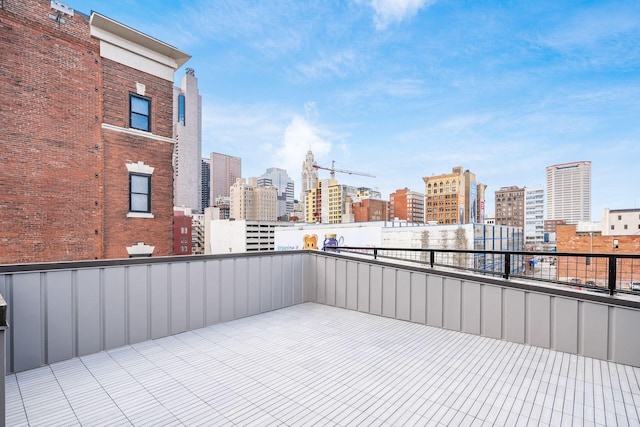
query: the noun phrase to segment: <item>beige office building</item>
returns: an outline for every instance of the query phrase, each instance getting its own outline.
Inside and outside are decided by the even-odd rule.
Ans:
[[[262,221],[276,221],[277,217],[276,205],[277,205],[277,190],[274,186],[264,187],[257,187],[253,179],[254,185],[248,183],[242,178],[237,178],[230,190],[230,218],[237,220]]]

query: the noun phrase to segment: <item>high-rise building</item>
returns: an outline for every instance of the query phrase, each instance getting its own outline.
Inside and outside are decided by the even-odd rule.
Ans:
[[[270,168],[258,178],[257,183],[258,187],[265,187],[272,186],[277,189],[277,199],[276,214],[278,219],[287,218],[293,213],[294,195],[294,182],[287,174],[286,170],[277,168]]]
[[[480,222],[484,214],[484,195],[486,186],[477,182],[474,174],[468,170],[464,171],[462,167],[458,166],[451,169],[453,173],[437,175],[429,177],[423,177],[425,184],[425,218],[426,222],[435,221],[441,224],[456,224]]]
[[[525,189],[515,186],[510,186],[504,187],[495,192],[495,224],[516,227],[523,229],[525,221]]]
[[[230,197],[230,188],[236,181],[236,179],[241,177],[241,158],[213,152],[212,152],[210,157],[211,191],[210,200],[214,201],[219,197]]]
[[[305,160],[302,164],[301,181],[301,188],[300,201],[305,203],[305,197],[308,192],[316,188],[316,182],[318,179],[318,171],[314,166],[315,162],[313,154],[310,149],[306,155]],[[306,221],[309,222],[314,222],[312,221]]]
[[[389,216],[392,220],[396,219],[406,221],[410,223],[425,223],[425,215],[424,208],[425,198],[424,194],[409,190],[408,188],[395,190],[395,192],[390,194],[389,207]]]
[[[204,209],[211,206],[211,160],[207,158],[203,158],[201,161],[201,207],[202,205],[201,213],[204,213]]]
[[[172,118],[174,74],[191,56],[159,40],[98,13],[77,13],[57,1],[0,1],[0,82],[2,137],[0,160],[0,263],[48,262],[145,256],[167,256],[173,254],[173,151],[175,143]]]
[[[532,246],[535,249],[542,249],[544,241],[544,189],[541,185],[534,187],[525,187],[525,242],[528,247]]]
[[[580,221],[591,221],[591,161],[579,161],[570,163],[559,164],[546,167],[546,187],[547,195],[546,220],[564,220],[568,224],[576,224]]]
[[[335,188],[330,196],[329,190],[333,187],[339,187],[336,180],[328,179],[318,179],[314,188],[308,190],[305,200],[306,202],[305,221],[309,223],[331,223],[331,221],[335,221],[339,222],[338,217],[341,219],[343,211],[342,205],[339,201],[343,195],[346,196],[346,192],[342,192],[342,188]]]
[[[202,208],[201,187],[202,187],[201,174],[201,97],[198,90],[198,81],[192,68],[187,68],[185,74],[182,78],[180,87],[174,87],[173,98],[174,112],[173,117],[175,142],[173,159],[174,171],[174,206],[187,207],[199,212]]]
[[[231,188],[230,203],[230,218],[237,220],[262,221],[276,221],[276,210],[277,190],[274,186],[266,187],[258,187],[251,184],[247,184],[243,178],[238,178]]]

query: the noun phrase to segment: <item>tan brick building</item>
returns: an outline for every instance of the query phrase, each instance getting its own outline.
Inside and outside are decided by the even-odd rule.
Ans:
[[[424,177],[425,187],[425,222],[436,221],[440,224],[482,223],[484,219],[484,209],[486,185],[477,182],[474,173],[457,166],[453,168],[451,173]]]
[[[525,188],[520,188],[516,186],[510,186],[504,187],[495,192],[495,225],[503,225],[516,227],[524,229],[525,219]]]
[[[175,70],[190,57],[170,46],[99,14],[86,15],[48,0],[26,1],[4,0],[0,9],[0,97],[3,101],[0,116],[3,128],[0,156],[0,263],[15,263],[110,258],[147,255],[171,255],[173,251],[172,169],[173,139],[173,78]]]

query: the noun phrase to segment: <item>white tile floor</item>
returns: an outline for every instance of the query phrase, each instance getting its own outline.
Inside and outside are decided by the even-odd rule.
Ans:
[[[308,426],[457,425],[461,426],[598,425],[640,426],[640,369],[548,350],[444,330],[317,304],[308,303],[211,327],[67,361],[6,377],[7,426],[96,425],[243,425],[248,426],[279,425]]]

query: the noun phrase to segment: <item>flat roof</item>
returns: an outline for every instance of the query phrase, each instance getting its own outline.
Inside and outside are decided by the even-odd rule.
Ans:
[[[196,330],[57,363],[6,377],[6,425],[97,425],[160,425],[175,424],[194,425],[525,425],[530,422],[537,425],[640,425],[640,368],[348,310],[312,303],[306,303]]]

